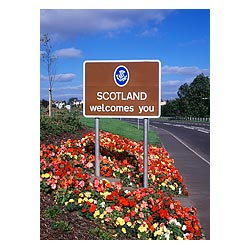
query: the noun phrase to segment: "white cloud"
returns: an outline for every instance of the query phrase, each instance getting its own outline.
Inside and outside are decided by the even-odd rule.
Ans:
[[[81,58],[82,56],[82,54],[81,50],[73,48],[67,48],[63,49],[57,50],[52,54],[55,56],[59,58]]]
[[[73,86],[58,87],[57,86],[57,90],[77,90],[78,92],[78,90],[82,91],[83,87],[82,83],[81,85]]]
[[[200,69],[199,67],[195,66],[172,66],[164,65],[161,70],[162,74],[182,75],[197,75],[202,73],[207,74],[209,73],[209,69]]]
[[[103,10],[104,9],[96,10],[89,10],[73,9],[69,10],[59,9],[52,9],[48,10],[40,10],[40,26],[41,34],[48,33],[54,35],[52,36],[67,38],[69,37],[82,35],[88,33],[105,32],[109,32],[121,30],[126,28],[126,30],[135,26],[139,24],[147,24],[148,22],[152,22],[155,24],[159,23],[165,19],[166,17],[172,10]]]
[[[55,75],[55,81],[58,82],[68,82],[72,81],[75,77],[76,75],[72,73],[68,73],[64,74],[59,74]],[[41,74],[40,76],[40,80],[43,81],[48,81],[48,77]]]
[[[158,32],[158,30],[155,26],[154,28],[145,30],[145,31],[141,33],[141,36],[146,37],[151,37],[155,36]]]
[[[175,86],[181,84],[182,81],[178,80],[167,80],[169,81],[165,81],[160,84],[163,86]]]

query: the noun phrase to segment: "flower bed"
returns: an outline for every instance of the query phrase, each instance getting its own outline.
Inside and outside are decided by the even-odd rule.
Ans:
[[[173,199],[171,195],[188,195],[187,191],[182,179],[178,171],[173,165],[174,162],[164,148],[149,146],[148,151],[149,158],[148,167],[148,178],[149,188],[142,188],[143,166],[143,143],[138,143],[107,132],[102,132],[100,138],[100,148],[101,152],[100,163],[101,174],[104,179],[90,178],[94,171],[94,133],[87,134],[80,140],[69,140],[60,146],[48,145],[49,146],[41,145],[40,157],[41,171],[41,189],[45,192],[53,192],[58,203],[65,205],[68,210],[73,211],[77,210],[82,216],[98,222],[102,224],[107,228],[114,230],[114,237],[117,235],[126,235],[127,238],[150,239],[200,239],[200,229],[196,214],[195,208],[190,208],[182,207],[179,201]],[[111,182],[105,179],[105,177],[112,177],[119,178],[120,182]],[[129,191],[125,186],[134,188]]]

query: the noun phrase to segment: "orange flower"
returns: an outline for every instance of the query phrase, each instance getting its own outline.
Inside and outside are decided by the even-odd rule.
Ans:
[[[89,211],[92,213],[94,213],[96,209],[96,207],[93,203],[92,205],[91,203]]]

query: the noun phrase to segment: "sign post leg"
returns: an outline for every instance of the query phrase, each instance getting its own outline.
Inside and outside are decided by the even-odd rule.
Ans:
[[[100,146],[99,148],[100,142],[100,130],[99,128],[100,118],[95,118],[95,173],[98,178],[100,175]]]
[[[143,182],[144,188],[147,188],[148,186],[148,118],[144,118],[144,169]]]

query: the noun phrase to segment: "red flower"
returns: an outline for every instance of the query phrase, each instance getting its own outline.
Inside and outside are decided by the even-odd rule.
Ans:
[[[92,205],[91,203],[89,211],[92,213],[94,213],[96,209],[96,207],[93,203]]]
[[[115,198],[111,195],[107,195],[106,198],[106,200],[113,201],[114,199]]]
[[[148,215],[148,221],[151,222],[153,221],[153,219],[151,215]]]
[[[129,203],[130,207],[135,207],[136,205],[135,201],[133,200],[129,200]]]
[[[168,218],[169,216],[168,210],[166,209],[161,209],[160,212],[160,217],[163,218]]]
[[[129,205],[129,201],[128,198],[125,198],[121,196],[119,198],[119,203],[124,206],[128,206]]]

